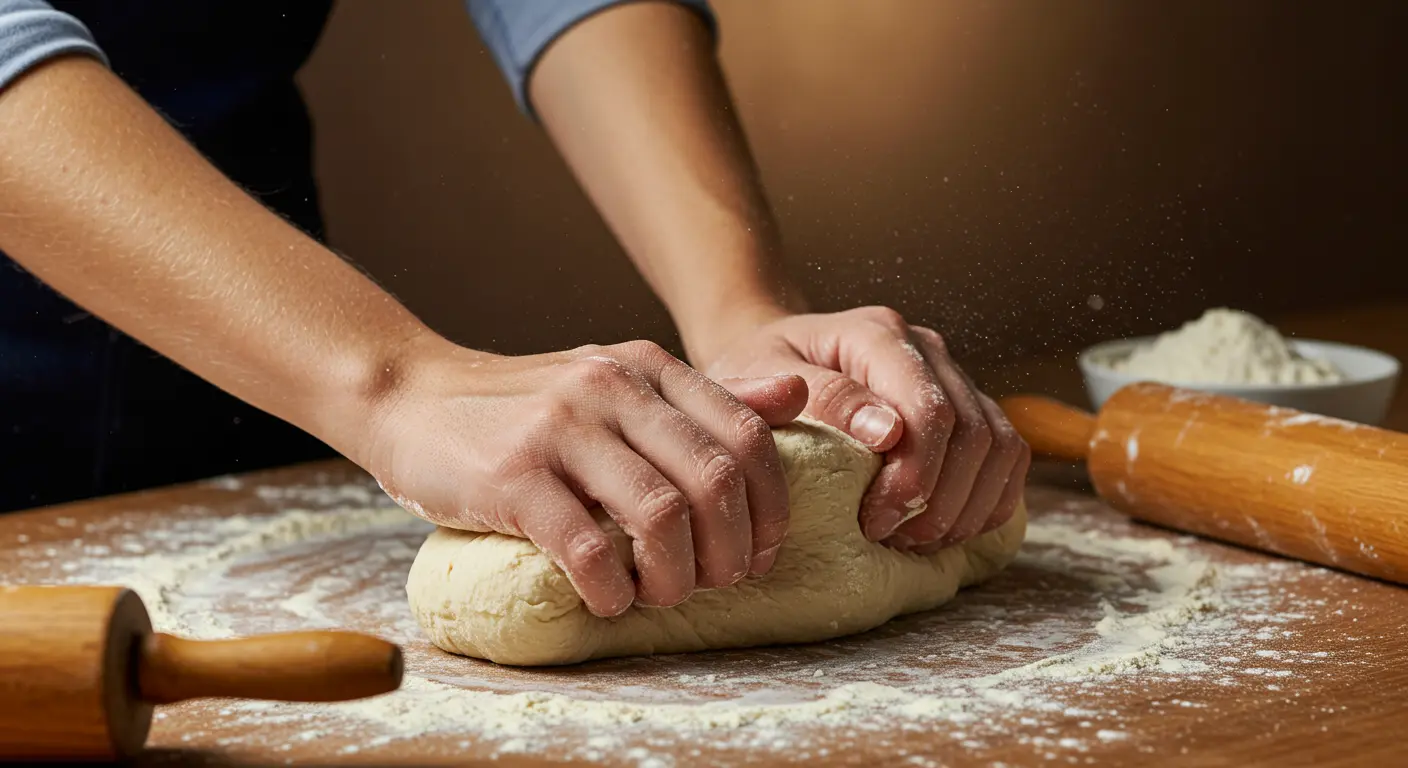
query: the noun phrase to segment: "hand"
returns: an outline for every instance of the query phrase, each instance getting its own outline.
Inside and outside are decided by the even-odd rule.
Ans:
[[[885,464],[865,497],[860,513],[861,527],[869,539],[927,554],[992,529],[1009,519],[1022,497],[1031,452],[993,400],[982,394],[951,358],[942,337],[931,329],[909,325],[899,313],[885,307],[867,307],[839,313],[784,316],[778,313],[720,346],[721,351],[700,367],[713,377],[765,376],[792,373],[806,378],[809,394],[805,414],[844,431],[877,452],[887,452]]]
[[[698,587],[722,587],[770,569],[787,528],[788,492],[769,426],[793,421],[805,404],[805,384],[798,376],[727,382],[736,396],[648,341],[522,357],[504,357],[462,349],[436,337],[407,355],[388,394],[377,406],[360,462],[401,505],[438,525],[474,531],[492,531],[531,539],[563,569],[591,612],[601,616],[616,616],[632,605],[669,606],[683,601]],[[588,509],[598,503],[631,539],[638,584]]]

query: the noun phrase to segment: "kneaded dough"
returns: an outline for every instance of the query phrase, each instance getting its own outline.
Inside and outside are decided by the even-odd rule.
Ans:
[[[598,618],[589,612],[563,572],[531,542],[509,536],[438,529],[427,538],[411,568],[406,587],[412,611],[432,642],[442,650],[510,665],[531,666],[568,664],[599,658],[819,641],[873,629],[896,616],[935,608],[951,599],[959,589],[991,578],[1011,561],[1025,536],[1025,508],[998,529],[929,556],[901,553],[865,539],[856,520],[861,498],[882,464],[880,457],[840,431],[816,422],[801,421],[773,431],[789,485],[791,512],[789,531],[771,573],[727,588],[700,591],[672,608],[633,607],[615,619]]]

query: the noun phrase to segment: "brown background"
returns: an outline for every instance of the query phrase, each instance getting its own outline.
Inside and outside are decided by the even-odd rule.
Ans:
[[[1385,0],[1337,4],[1239,0],[1128,2],[1092,0],[715,0],[722,29],[721,56],[783,225],[793,267],[822,309],[885,302],[947,334],[989,387],[1014,357],[1067,355],[1100,338],[1155,331],[1223,303],[1269,314],[1408,296],[1408,235],[1397,219],[1406,196],[1403,93],[1408,93],[1408,59],[1401,49],[1408,4]],[[516,354],[642,336],[674,344],[669,323],[539,130],[519,114],[458,0],[343,0],[303,80],[318,124],[319,165],[332,239],[438,328],[464,343]]]

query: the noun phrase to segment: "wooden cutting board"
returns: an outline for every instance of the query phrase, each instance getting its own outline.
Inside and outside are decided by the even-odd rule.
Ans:
[[[1408,600],[1399,588],[1174,535],[1127,522],[1079,490],[1038,483],[1029,494],[1033,541],[1011,571],[939,612],[908,618],[858,638],[812,646],[606,662],[559,670],[510,670],[442,654],[419,639],[398,589],[425,527],[385,511],[375,486],[348,464],[336,462],[0,517],[0,580],[12,582],[134,580],[138,589],[162,601],[153,618],[204,636],[334,625],[406,640],[410,689],[352,711],[326,706],[274,707],[226,702],[185,703],[158,713],[148,763],[280,764],[285,762],[427,764],[490,758],[507,765],[569,762],[618,764],[1119,765],[1166,760],[1181,765],[1393,764],[1408,756],[1396,726],[1408,721]],[[782,725],[702,723],[699,705],[777,713],[781,705],[809,706],[848,684],[881,685],[918,693],[911,713],[781,716]],[[1148,610],[1170,614],[1152,624],[1171,644],[1144,669],[1125,657],[1113,674],[1071,672],[1106,649],[1128,657]],[[1180,578],[1211,568],[1217,588],[1199,596]],[[1046,681],[1011,671],[1046,663],[1066,672]],[[297,540],[309,529],[329,529],[308,540]]]

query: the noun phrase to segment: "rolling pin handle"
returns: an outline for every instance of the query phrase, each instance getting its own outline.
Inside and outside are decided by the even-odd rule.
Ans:
[[[225,640],[195,641],[162,634],[147,635],[139,648],[138,685],[142,699],[155,704],[173,703],[195,698],[221,697],[306,702],[340,701],[373,696],[398,689],[403,675],[403,658],[398,646],[374,637],[347,632],[309,631]]]
[[[1005,398],[998,403],[1017,431],[1030,446],[1035,455],[1064,460],[1077,461],[1086,459],[1095,427],[1095,418],[1088,413],[1050,398],[1026,395]]]

